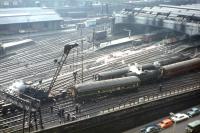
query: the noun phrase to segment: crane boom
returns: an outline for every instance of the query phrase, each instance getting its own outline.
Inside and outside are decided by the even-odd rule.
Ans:
[[[59,75],[62,68],[66,60],[71,49],[78,46],[78,44],[76,43],[72,45],[65,45],[64,48],[64,52],[61,58],[60,64],[57,68],[52,80],[48,89],[47,94],[49,95],[55,83],[58,76]]]

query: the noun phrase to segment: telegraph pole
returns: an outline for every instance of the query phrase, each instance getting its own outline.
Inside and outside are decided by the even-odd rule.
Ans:
[[[28,29],[27,28],[28,32],[27,30],[28,33],[28,39],[30,39],[30,28],[31,30],[30,19],[28,15],[27,18],[27,23],[28,27],[27,25]],[[26,32],[25,31],[25,33],[26,33]]]
[[[81,72],[82,70],[81,75],[81,80],[83,84],[83,38],[81,41]]]
[[[95,39],[95,28],[93,28],[93,34],[92,41],[93,45],[92,43],[93,47],[92,45],[94,51],[94,45],[95,41],[94,43]]]

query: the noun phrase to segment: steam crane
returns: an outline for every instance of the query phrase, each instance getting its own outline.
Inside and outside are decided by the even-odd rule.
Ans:
[[[50,100],[49,97],[49,95],[52,89],[53,88],[57,78],[58,77],[63,66],[66,60],[71,49],[78,46],[78,44],[76,43],[72,45],[65,45],[64,48],[64,52],[62,56],[59,64],[54,75],[49,87],[48,86],[48,90],[45,90],[32,87],[28,87],[24,90],[24,94],[29,95],[27,96],[33,97],[42,101],[46,101]]]
[[[30,123],[33,115],[35,123],[36,128],[37,130],[37,122],[36,111],[38,111],[39,115],[39,122],[42,130],[43,126],[41,113],[40,106],[40,101],[42,102],[51,100],[49,97],[49,95],[63,66],[66,60],[71,49],[78,46],[78,44],[76,43],[72,45],[65,45],[64,48],[64,52],[61,58],[59,66],[57,68],[49,87],[47,91],[33,87],[29,84],[22,81],[18,81],[14,83],[9,87],[9,91],[1,91],[4,89],[0,87],[0,98],[4,99],[5,101],[10,102],[24,110],[23,121],[23,133],[24,133],[25,119],[26,111],[30,112],[29,113],[29,133],[30,131]]]
[[[57,78],[60,73],[61,70],[64,64],[71,49],[78,46],[78,44],[76,43],[72,45],[65,45],[64,49],[64,53],[61,58],[60,64],[57,68],[52,80],[48,89],[47,93],[48,97],[52,89],[53,88]]]

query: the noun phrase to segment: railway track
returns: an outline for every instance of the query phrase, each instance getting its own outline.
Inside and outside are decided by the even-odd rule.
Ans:
[[[48,79],[52,76],[54,72],[56,67],[53,63],[54,59],[59,57],[63,47],[67,42],[64,33],[53,38],[41,41],[37,41],[36,47],[37,46],[43,47],[41,48],[28,47],[17,51],[19,53],[11,58],[6,62],[0,63],[0,67],[3,67],[0,71],[0,84],[7,85],[14,79],[19,79],[21,78],[27,81],[32,80],[38,81],[42,78],[43,79]],[[168,53],[168,51],[172,49],[172,47],[164,46],[160,46],[154,48],[143,51],[120,58],[115,59],[112,63],[101,65],[97,67],[91,67],[96,65],[95,60],[103,55],[108,54],[112,51],[122,51],[122,48],[111,49],[107,49],[97,52],[93,52],[84,54],[83,58],[86,59],[84,65],[92,66],[88,69],[90,70],[84,69],[84,82],[87,81],[92,80],[92,74],[103,71],[121,68],[125,67],[128,64],[132,64],[135,62],[142,64],[146,63],[150,63],[156,60],[165,59],[172,55],[177,53]],[[140,88],[138,93],[134,93],[123,95],[119,97],[114,97],[103,100],[93,104],[86,105],[82,105],[81,110],[82,113],[77,115],[77,119],[81,118],[86,115],[92,114],[110,107],[111,105],[115,105],[122,104],[127,101],[128,101],[137,96],[142,96],[147,95],[153,93],[158,93],[158,85],[154,84],[149,86],[144,86]],[[61,75],[58,79],[53,91],[57,93],[65,88],[69,87],[69,85],[73,85],[72,73],[66,74],[64,73],[75,70],[78,70],[78,73],[81,73],[81,56],[74,57],[75,50],[69,57],[68,61],[63,68]],[[44,115],[44,123],[45,127],[50,125],[54,122],[59,124],[59,117],[57,116],[57,112],[59,108],[65,108],[66,113],[70,113],[75,112],[75,104],[70,98],[66,98],[70,100],[65,100],[57,101],[54,107],[55,109],[52,115],[47,105],[42,107],[42,112]],[[15,132],[22,129],[22,120],[23,116],[22,112],[17,112],[17,115],[13,116],[9,116],[5,119],[0,119],[0,127],[7,127],[1,130],[7,132],[5,131]],[[172,89],[172,86],[177,87],[182,87],[182,85],[189,85],[196,82],[199,82],[199,73],[196,75],[187,75],[185,78],[175,79],[167,81],[163,84],[164,90],[168,90]],[[142,47],[128,47],[123,49],[124,51],[129,50],[138,50]],[[47,88],[50,80],[46,80],[41,86],[41,88]],[[77,83],[81,83],[81,77],[79,74]],[[165,52],[165,56],[162,56],[163,52]],[[122,64],[122,59],[126,63]],[[69,67],[74,64],[74,68]],[[28,63],[28,67],[24,66]],[[77,50],[80,52],[80,48]],[[180,86],[180,80],[182,84]],[[28,117],[25,119],[28,120]],[[81,38],[80,36],[77,38]],[[9,127],[5,126],[9,125]],[[53,50],[56,49],[56,51]]]
[[[30,76],[30,75],[37,75],[34,73],[38,73],[38,74],[42,71],[43,73],[46,69],[48,74],[48,69],[51,69],[56,66],[52,66],[53,59],[54,59],[56,58],[52,58],[49,60],[45,57],[50,57],[48,56],[53,54],[51,53],[47,53],[49,54],[39,55],[38,58],[37,60],[37,57],[36,55],[36,59],[35,59],[28,58],[28,59],[33,62],[31,63],[37,64],[37,66],[36,68],[33,64],[33,69],[30,64],[30,68],[25,68],[24,70],[24,68],[26,64],[22,63],[24,64],[18,65],[22,67],[22,71],[21,69],[20,71],[21,68],[17,69],[12,70],[14,71],[10,71],[7,73],[2,73],[2,77],[4,77],[4,75],[7,75],[7,77],[3,79],[2,83],[4,83],[4,85],[7,81],[20,78],[21,77],[25,77],[23,76],[29,75],[29,80],[31,79]],[[34,62],[35,60],[37,61],[39,59],[41,59],[40,62],[42,62],[47,59],[46,64]],[[3,69],[0,70],[5,71],[9,70],[7,69],[9,68],[5,68],[2,66]],[[75,60],[73,61],[79,61],[80,63],[80,56],[78,60],[78,58]],[[43,77],[42,75],[38,75],[38,77]],[[54,52],[58,54],[56,56],[60,55],[59,54],[58,52]],[[99,55],[103,55],[101,54],[106,52],[103,52]],[[22,72],[25,75],[21,75]],[[86,57],[83,58],[90,58],[86,56]],[[16,68],[16,66],[12,66],[15,68]],[[38,78],[35,76],[34,76],[34,78]],[[91,58],[93,54],[90,56]],[[45,49],[47,49],[46,46]],[[24,60],[23,62],[25,62]],[[71,62],[70,60],[69,62]],[[44,60],[43,59],[44,57]],[[45,77],[46,79],[46,76]]]
[[[113,106],[121,105],[137,97],[143,97],[150,94],[160,93],[158,87],[159,89],[159,85],[155,83],[156,84],[151,85],[147,85],[140,88],[139,87],[139,92],[135,93],[131,93],[124,95],[126,94],[116,97],[114,97],[102,100],[95,103],[85,104],[81,106],[81,113],[77,115],[77,119],[81,118],[84,116],[92,114],[94,115],[94,112],[99,112]],[[57,110],[60,106],[64,108],[66,112],[64,113],[70,113],[75,112],[74,103],[72,102],[71,104],[71,100],[67,101],[62,100],[54,105],[54,113],[52,114],[46,106],[42,107],[43,119],[45,127],[49,125],[55,124],[55,123],[59,124],[59,118],[57,115]],[[200,73],[194,73],[192,74],[191,74],[180,77],[166,81],[163,84],[164,91],[187,86],[193,85],[193,84],[198,82],[199,83],[200,81],[198,77],[200,76]],[[2,120],[0,120],[0,127],[4,126],[9,125],[10,130],[14,131],[17,130],[21,130],[22,126],[22,114],[17,116],[16,116]],[[9,129],[2,129],[4,131]],[[17,124],[14,127],[13,124]],[[28,118],[25,119],[28,120]]]

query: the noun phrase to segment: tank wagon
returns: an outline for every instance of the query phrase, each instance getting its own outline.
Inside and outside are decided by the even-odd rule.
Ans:
[[[150,82],[155,82],[161,80],[161,79],[172,78],[176,76],[181,74],[185,74],[191,71],[199,71],[200,69],[200,58],[195,58],[193,59],[176,63],[160,67],[159,69],[153,70],[146,70],[139,74],[132,72],[128,72],[124,75],[128,77],[124,77],[112,79],[108,79],[100,81],[92,81],[85,83],[75,85],[74,88],[72,88],[68,89],[71,96],[75,98],[76,99],[80,99],[84,98],[88,99],[92,97],[96,98],[97,94],[99,96],[103,96],[106,94],[115,94],[112,92],[117,92],[122,93],[124,89],[125,90],[127,91],[131,90],[135,90],[140,86],[146,84]],[[124,69],[127,70],[129,69]],[[120,72],[119,75],[121,74]]]

